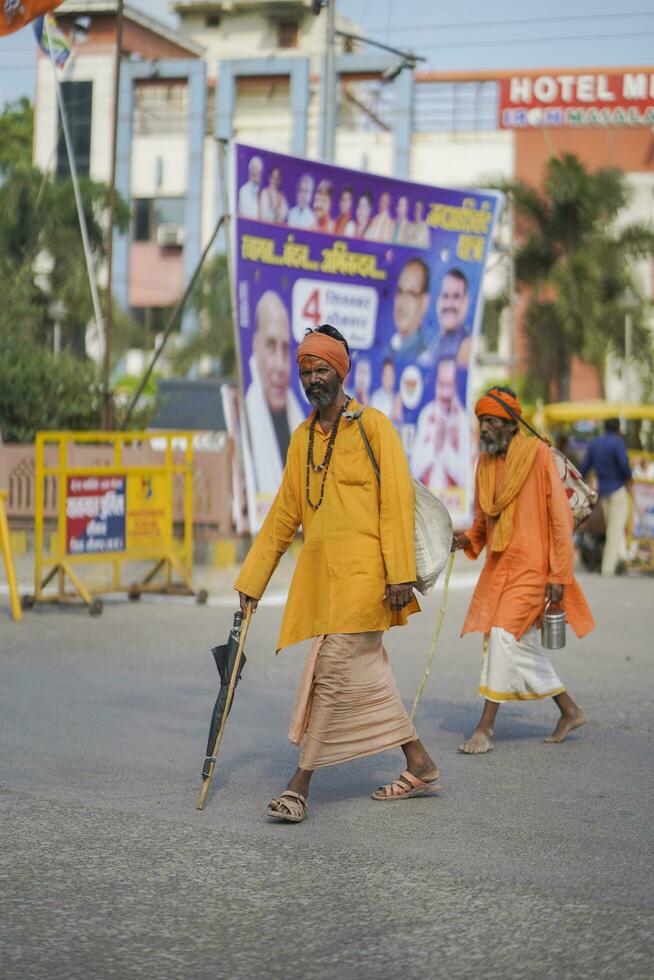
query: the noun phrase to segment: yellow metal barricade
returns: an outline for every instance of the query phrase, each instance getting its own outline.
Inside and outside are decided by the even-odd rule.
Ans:
[[[65,602],[80,597],[94,616],[103,610],[99,594],[124,591],[134,600],[144,593],[195,595],[198,602],[206,602],[206,591],[195,592],[191,580],[193,541],[193,464],[192,433],[180,432],[38,432],[36,441],[35,548],[35,593],[23,600],[26,607],[36,602]],[[109,562],[113,563],[113,585],[97,590],[90,590],[72,565]],[[47,480],[49,488],[53,477],[57,487],[57,518],[51,553],[44,554],[45,532],[44,493]],[[173,488],[176,476],[182,476],[184,499],[183,538],[175,540],[173,524]],[[104,466],[70,462],[76,446],[94,447],[111,453],[111,462]],[[122,563],[127,562],[154,562],[143,579],[128,584],[123,581]],[[45,460],[48,446],[56,451],[56,462]],[[164,443],[163,452],[152,452],[152,442]],[[183,462],[174,461],[181,445]],[[74,590],[67,592],[67,580]],[[139,453],[148,460],[141,463]],[[56,588],[45,591],[54,582]]]
[[[0,491],[0,552],[3,556],[9,589],[10,605],[11,612],[15,621],[19,622],[22,618],[21,605],[18,593],[10,541],[9,530],[5,507],[5,501],[8,496],[8,491]]]

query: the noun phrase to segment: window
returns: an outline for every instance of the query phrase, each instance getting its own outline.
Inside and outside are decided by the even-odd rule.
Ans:
[[[138,136],[182,134],[186,131],[188,95],[187,82],[158,82],[154,83],[143,82],[135,86],[134,95],[134,134]]]
[[[277,46],[280,48],[298,48],[299,22],[295,21],[286,20],[278,22],[277,27],[277,37],[278,35]]]
[[[185,198],[169,197],[159,198],[134,198],[133,203],[133,215],[132,240],[138,242],[154,242],[157,238],[157,230],[160,225],[167,224],[183,227],[185,219]]]
[[[216,14],[210,14],[205,17],[205,26],[209,28],[216,28],[220,26],[220,16]]]
[[[130,307],[130,313],[133,319],[148,331],[154,333],[161,333],[167,326],[173,311],[174,307],[164,306],[166,307]]]
[[[149,241],[151,236],[151,199],[134,199],[134,222],[133,241]]]
[[[88,176],[90,172],[90,161],[93,83],[89,81],[61,82],[61,93],[71,138],[76,168],[80,176]],[[58,178],[70,177],[70,170],[63,130],[59,119],[56,174]]]
[[[184,220],[185,202],[183,198],[158,198],[154,200],[154,213],[155,233],[157,227],[162,224],[171,224],[183,226]]]

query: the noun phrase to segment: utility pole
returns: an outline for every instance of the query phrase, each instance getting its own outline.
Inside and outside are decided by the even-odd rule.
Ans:
[[[326,162],[333,162],[335,157],[335,141],[337,118],[337,84],[336,69],[335,28],[336,0],[326,0],[326,20],[325,45],[321,85],[322,85],[322,119],[320,149],[321,159]]]
[[[110,367],[112,320],[113,237],[114,227],[116,190],[115,191],[116,175],[117,138],[123,27],[123,0],[117,0],[116,21],[116,44],[114,74],[113,98],[112,152],[108,204],[107,241],[107,278],[105,308],[105,334],[103,376],[103,394],[102,423],[104,431],[110,431],[113,427],[113,413],[112,394],[110,388]]]

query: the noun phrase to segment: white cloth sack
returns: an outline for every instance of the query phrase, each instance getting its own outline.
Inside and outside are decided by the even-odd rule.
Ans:
[[[416,570],[416,589],[424,595],[431,591],[449,558],[453,536],[453,525],[449,512],[442,503],[430,490],[417,480],[413,479],[415,499],[414,506],[414,535]],[[361,421],[362,412],[347,412],[344,416],[357,420],[364,443],[374,469],[378,482],[381,483],[380,471]]]

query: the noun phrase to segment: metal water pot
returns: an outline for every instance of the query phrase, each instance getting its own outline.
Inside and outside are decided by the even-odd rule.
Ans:
[[[548,599],[542,616],[541,627],[541,642],[544,649],[551,650],[558,650],[564,648],[566,644],[566,627],[565,623],[566,619],[564,610],[557,604],[559,610],[555,611],[550,610],[552,603]]]

